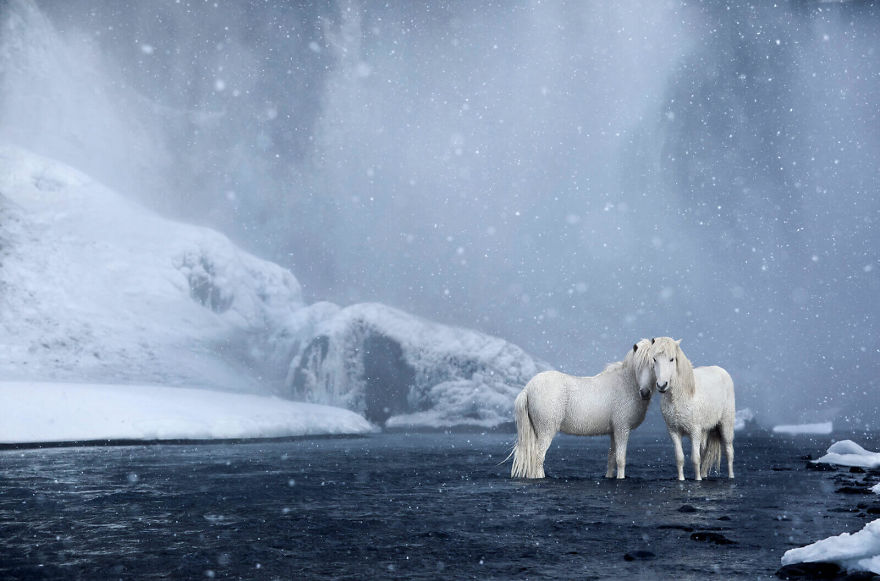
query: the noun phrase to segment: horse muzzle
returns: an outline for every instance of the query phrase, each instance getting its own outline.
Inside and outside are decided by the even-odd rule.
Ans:
[[[641,388],[639,390],[639,394],[642,400],[649,400],[651,396],[651,389]]]
[[[662,385],[662,387],[658,382],[657,386],[657,390],[661,393],[665,393],[668,391],[669,387],[669,383],[667,382]]]

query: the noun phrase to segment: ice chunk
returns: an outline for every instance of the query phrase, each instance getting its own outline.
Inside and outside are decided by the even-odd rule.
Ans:
[[[821,540],[806,546],[786,551],[781,560],[783,565],[787,565],[805,562],[833,562],[850,571],[869,571],[880,574],[880,518],[869,523],[861,530],[853,534],[844,533]]]
[[[855,466],[869,468],[876,468],[880,467],[880,453],[872,452],[866,450],[851,440],[844,440],[835,443],[827,449],[827,454],[813,462],[820,463],[835,464],[852,467]]]

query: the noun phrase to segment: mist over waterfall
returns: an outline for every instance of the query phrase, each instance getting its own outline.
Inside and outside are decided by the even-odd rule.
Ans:
[[[67,163],[171,218],[216,228],[253,253],[292,270],[309,301],[381,302],[423,317],[500,336],[566,372],[591,376],[642,337],[674,335],[694,363],[724,365],[736,381],[738,406],[755,408],[764,422],[839,419],[877,427],[880,344],[877,298],[880,287],[880,9],[875,2],[614,2],[383,2],[346,0],[330,3],[73,0],[0,0],[0,140]]]

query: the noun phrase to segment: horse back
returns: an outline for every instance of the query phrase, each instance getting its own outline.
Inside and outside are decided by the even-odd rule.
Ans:
[[[706,366],[694,368],[695,380],[701,397],[714,407],[723,409],[731,414],[735,413],[735,403],[734,384],[731,376],[726,370],[719,366]]]

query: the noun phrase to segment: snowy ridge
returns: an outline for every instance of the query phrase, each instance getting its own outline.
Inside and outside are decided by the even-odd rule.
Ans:
[[[365,414],[369,420],[392,427],[412,426],[445,427],[461,424],[488,427],[511,421],[513,399],[531,377],[549,365],[535,360],[518,347],[504,340],[471,330],[436,324],[381,304],[359,304],[345,308],[316,328],[316,337],[291,364],[291,387],[294,397],[316,402],[343,406]]]
[[[269,438],[323,434],[364,434],[375,430],[368,422],[355,413],[337,408],[287,401],[272,397],[214,392],[194,389],[128,385],[0,383],[0,443],[63,442],[103,440],[152,440]]]
[[[0,241],[2,293],[0,297],[0,371],[8,378],[77,381],[88,380],[263,389],[258,378],[273,381],[273,362],[290,358],[294,339],[290,325],[303,305],[300,285],[289,271],[241,251],[216,231],[165,220],[64,165],[11,147],[0,147],[0,212],[4,218]],[[282,383],[283,366],[276,366],[274,381]]]

